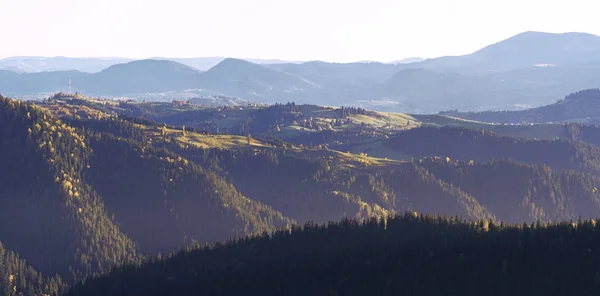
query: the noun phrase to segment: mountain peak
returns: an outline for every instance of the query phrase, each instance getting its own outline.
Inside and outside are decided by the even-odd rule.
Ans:
[[[592,34],[580,32],[572,32],[556,33],[536,31],[526,31],[513,36],[495,44],[499,44],[509,42],[516,42],[528,40],[534,42],[591,42],[598,42],[600,39],[600,37]],[[489,46],[496,45],[493,44]]]
[[[549,52],[571,50],[575,51],[580,47],[600,47],[600,37],[592,34],[575,32],[561,33],[554,33],[534,31],[526,31],[491,45],[487,46],[473,54],[478,54],[503,50],[509,50],[523,52],[530,50]]]
[[[261,65],[252,63],[245,60],[234,58],[226,58],[217,64],[206,72],[208,74],[222,73],[223,74],[229,73],[229,74],[237,72],[247,72],[245,73],[259,71],[263,72],[266,71],[273,71]]]
[[[247,65],[245,66],[252,65],[257,65],[257,66],[259,65],[242,59],[228,57],[224,59],[214,67],[219,67],[235,65]]]
[[[419,57],[409,57],[411,58],[406,58],[390,62],[389,64],[405,64],[416,63],[424,61],[426,59]]]
[[[592,60],[600,60],[600,37],[592,34],[571,32],[569,33],[553,33],[533,31],[527,31],[483,48],[470,55],[463,56],[461,62],[466,62],[470,63],[469,67],[479,68],[483,67],[488,70],[497,71],[504,71],[513,69],[531,67],[540,64],[559,66],[573,66],[584,64]]]
[[[145,71],[168,70],[174,70],[184,72],[199,72],[193,68],[177,62],[167,60],[147,59],[142,60],[138,60],[120,64],[113,65],[100,72],[111,72],[117,70],[122,70],[126,69],[136,71]]]

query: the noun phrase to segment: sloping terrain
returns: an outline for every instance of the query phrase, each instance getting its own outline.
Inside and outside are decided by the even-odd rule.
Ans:
[[[454,159],[481,161],[511,159],[526,163],[545,164],[558,169],[571,169],[583,171],[592,171],[597,172],[600,167],[600,147],[586,143],[563,140],[531,140],[500,136],[488,131],[449,127],[435,128],[434,126],[408,130],[388,140],[383,144],[393,150],[416,157],[435,156],[450,157]]]
[[[119,269],[104,277],[88,281],[70,291],[67,296],[90,295],[238,295],[242,294],[261,295],[510,295],[522,296],[553,295],[596,295],[600,290],[600,284],[598,280],[600,253],[596,251],[600,246],[598,220],[587,220],[576,223],[513,225],[483,221],[469,222],[456,219],[408,213],[385,221],[375,219],[364,223],[346,220],[326,225],[310,224],[274,234],[234,241],[227,244],[185,251],[167,259]]]
[[[430,69],[418,68],[401,70],[394,76],[380,86],[376,91],[376,97],[385,98],[398,105],[383,106],[389,110],[414,113],[433,113],[441,111],[458,109],[462,111],[479,112],[487,110],[519,110],[546,105],[554,102],[559,98],[578,90],[600,87],[594,77],[600,73],[600,68],[592,66],[570,67],[538,67],[532,66],[501,72],[470,73],[450,72],[438,72]]]
[[[537,123],[560,122],[574,122],[591,123],[596,124],[600,122],[599,114],[600,108],[600,89],[588,89],[573,93],[558,101],[556,103],[536,108],[519,111],[497,111],[475,112],[454,112],[456,111],[442,112],[441,114],[454,116],[467,119],[489,122],[508,123]]]
[[[100,72],[88,76],[87,79],[79,83],[75,84],[77,90],[90,93],[113,95],[152,92],[160,92],[174,90],[184,90],[188,88],[195,88],[200,78],[200,72],[190,67],[171,61],[147,60],[140,60],[127,63],[114,65]]]
[[[348,87],[354,90],[363,90],[376,85],[385,81],[391,77],[398,71],[398,67],[393,64],[384,64],[375,62],[369,63],[329,63],[317,61],[311,62],[299,63],[274,64],[266,65],[266,67],[297,76],[313,82],[322,88],[337,87]]]
[[[90,163],[91,150],[85,137],[74,129],[35,107],[25,103],[0,98],[0,123],[2,139],[0,147],[1,166],[0,171],[0,225],[0,239],[7,248],[15,251],[37,270],[47,274],[58,273],[66,280],[108,270],[114,264],[134,259],[136,254],[133,242],[121,232],[115,222],[107,216],[102,199],[83,177]]]
[[[60,277],[54,276],[46,278],[40,273],[33,268],[15,252],[8,250],[0,242],[0,291],[1,295],[11,296],[24,295],[58,295],[64,291],[65,287]]]
[[[346,217],[362,220],[381,219],[407,211],[413,211],[497,222],[531,223],[596,217],[600,212],[599,176],[600,152],[597,128],[584,125],[559,126],[563,134],[560,140],[538,140],[504,136],[489,131],[463,128],[460,124],[489,128],[510,127],[514,133],[522,126],[494,125],[437,115],[425,116],[376,112],[354,107],[336,108],[290,104],[229,108],[208,108],[175,103],[141,104],[62,95],[38,104],[2,99],[0,107],[0,154],[2,163],[0,185],[0,224],[0,240],[10,256],[10,272],[28,270],[28,277],[13,279],[0,272],[0,282],[27,295],[58,291],[83,278],[108,271],[116,265],[133,261],[135,265],[150,258],[161,257],[190,245],[219,242],[232,238],[290,229],[307,221],[326,222]],[[239,134],[218,134],[196,128],[208,121]],[[298,127],[292,142],[269,136],[286,133],[286,128]],[[159,123],[148,118],[168,119],[172,124]],[[319,138],[330,145],[317,144]],[[347,144],[332,144],[343,140]]]
[[[278,100],[285,99],[286,94],[290,94],[298,92],[306,92],[316,87],[313,83],[302,79],[255,64],[241,60],[228,58],[224,60],[201,75],[201,81],[199,85],[203,88],[221,94],[231,95],[239,97],[261,101],[272,101],[275,95],[284,96]]]
[[[487,46],[473,53],[461,56],[452,56],[429,59],[419,63],[406,64],[405,68],[424,68],[438,71],[461,72],[490,72],[505,71],[542,65],[563,67],[570,66],[580,66],[600,61],[600,37],[590,34],[573,32],[559,34],[531,31],[518,34],[507,39]]]

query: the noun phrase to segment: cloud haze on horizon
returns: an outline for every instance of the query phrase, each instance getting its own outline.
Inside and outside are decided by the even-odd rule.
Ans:
[[[169,1],[143,0],[0,0],[0,58],[15,56],[119,57],[142,58],[157,56],[174,58],[216,56],[294,60],[318,60],[341,62],[365,60],[388,61],[417,56],[426,57],[467,54],[487,45],[528,30],[552,32],[584,32],[600,35],[600,24],[596,20],[596,12],[600,5],[592,1],[577,1],[533,0],[529,1],[433,0],[408,1],[378,0],[368,1],[346,0],[306,0],[302,1],[272,0]]]

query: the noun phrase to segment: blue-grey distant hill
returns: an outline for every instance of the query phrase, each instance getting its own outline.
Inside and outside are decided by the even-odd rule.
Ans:
[[[73,89],[95,95],[118,95],[136,97],[168,92],[169,96],[177,96],[178,92],[196,91],[203,94],[229,96],[247,100],[267,103],[291,101],[327,105],[360,105],[373,109],[419,113],[427,113],[453,109],[467,111],[524,109],[549,104],[580,89],[600,88],[600,37],[583,33],[569,33],[559,34],[536,32],[525,32],[464,56],[444,57],[409,63],[389,63],[367,62],[349,63],[263,61],[259,64],[246,60],[227,58],[168,59],[160,58],[115,64],[95,73],[87,73],[81,70],[28,73],[24,71],[6,70],[0,71],[0,93],[12,94],[57,91],[65,90],[69,79],[73,80]]]
[[[73,70],[91,73],[98,72],[114,64],[124,63],[132,61],[132,59],[122,58],[81,58],[59,57],[9,57],[11,58],[0,59],[0,70],[9,70],[20,73],[28,73],[52,71],[66,71]]]
[[[91,73],[99,72],[113,65],[135,61],[135,59],[123,58],[82,58],[60,57],[19,56],[0,59],[0,70],[8,70],[19,73],[29,73],[53,71],[67,71],[74,70],[82,72]],[[223,57],[209,57],[187,58],[178,58],[152,57],[153,60],[167,60],[177,62],[189,66],[198,70],[205,71],[213,67],[227,58]],[[251,62],[261,64],[288,63],[302,63],[300,62],[291,62],[275,59],[243,59]]]
[[[600,63],[600,36],[584,33],[564,33],[560,34],[528,31],[491,45],[485,47],[471,54],[460,56],[448,56],[425,60],[419,63],[405,64],[406,68],[423,68],[440,71],[465,72],[489,72],[506,71],[537,66],[542,67],[558,67],[583,66],[591,62]]]
[[[530,109],[517,111],[499,111],[465,112],[449,111],[439,112],[442,114],[467,119],[485,122],[516,124],[525,123],[556,123],[575,122],[592,124],[596,124],[600,123],[600,89],[588,89],[573,93],[558,101],[552,104]]]

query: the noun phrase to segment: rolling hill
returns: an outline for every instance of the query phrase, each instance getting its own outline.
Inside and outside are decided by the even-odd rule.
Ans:
[[[206,71],[210,69],[226,59],[225,57],[208,57],[186,58],[170,58],[158,57],[154,57],[150,59],[164,60],[168,60],[180,63],[194,68],[201,71]],[[303,63],[298,61],[293,62],[291,61],[286,61],[275,59],[259,59],[246,58],[238,60],[241,60],[247,61],[251,63],[263,65],[275,64],[296,63]]]
[[[520,111],[495,111],[473,112],[461,112],[453,111],[441,112],[440,114],[473,120],[489,122],[508,123],[543,123],[556,122],[560,123],[567,122],[596,123],[600,122],[598,114],[600,110],[600,89],[588,89],[573,93],[558,101],[552,104]]]
[[[200,78],[200,72],[190,67],[172,61],[150,60],[141,60],[122,64],[114,65],[100,72],[90,75],[79,85],[76,88],[85,92],[93,93],[117,94],[127,94],[149,92],[160,92],[172,90],[184,90],[188,88],[195,88]]]
[[[472,160],[480,162],[492,160],[511,159],[526,163],[545,164],[557,169],[570,169],[582,171],[591,171],[600,172],[600,147],[588,143],[563,140],[529,140],[497,135],[488,131],[449,127],[436,128],[432,127],[423,127],[406,131],[388,139],[382,145],[403,154],[410,155],[415,158],[433,156],[447,156],[453,159],[457,158],[466,161]]]
[[[28,94],[40,92],[55,92],[68,89],[69,78],[71,79],[76,83],[85,81],[90,74],[74,71],[45,72],[33,73],[24,73],[20,74],[10,71],[0,70],[0,93],[24,94]]]
[[[296,145],[302,144],[310,146],[327,145],[346,151],[374,153],[382,157],[406,159],[406,155],[396,153],[382,146],[382,138],[391,137],[399,132],[418,127],[441,127],[448,126],[490,131],[498,135],[533,140],[539,139],[552,140],[558,139],[583,141],[596,145],[600,144],[600,129],[594,125],[573,123],[567,124],[495,124],[450,116],[451,112],[427,115],[381,112],[367,110],[360,108],[338,108],[309,105],[301,105],[293,103],[271,105],[243,105],[224,107],[199,106],[193,103],[171,102],[160,102],[142,103],[92,99],[81,96],[64,96],[57,95],[41,104],[59,117],[68,116],[79,116],[83,118],[114,116],[139,117],[174,126],[200,129],[204,131],[226,133],[245,136],[249,133],[258,137],[271,140],[279,138]],[[193,99],[189,102],[214,102],[209,99],[203,100]]]
[[[596,88],[600,86],[594,78],[600,73],[600,68],[591,66],[573,67],[535,67],[534,66],[501,72],[475,73],[441,72],[423,68],[409,69],[402,70],[376,89],[375,97],[386,98],[404,108],[400,110],[408,110],[413,113],[434,113],[444,110],[454,109],[477,112],[488,110],[521,110],[541,106],[555,102],[559,98],[576,91],[583,89]]]
[[[66,90],[68,80],[72,78],[74,90],[98,96],[122,96],[152,100],[168,100],[179,97],[189,98],[194,96],[221,95],[262,103],[283,103],[291,101],[310,104],[359,106],[381,111],[397,111],[413,113],[434,113],[443,110],[479,111],[488,110],[519,110],[547,105],[568,94],[578,90],[600,87],[596,78],[600,73],[600,57],[597,53],[600,46],[600,37],[582,33],[555,34],[536,32],[525,32],[481,49],[469,55],[430,59],[420,62],[399,64],[369,63],[330,63],[317,61],[298,63],[293,62],[259,61],[253,63],[246,60],[229,58],[197,59],[170,59],[160,58],[112,65],[101,71],[93,74],[75,71],[28,73],[18,73],[7,70],[1,71],[0,92],[18,96]]]
[[[448,157],[453,161],[460,158],[462,163],[474,163],[498,176],[489,178],[496,179],[505,174],[496,170],[497,164],[487,161],[511,159],[533,166],[529,167],[516,163],[502,164],[506,168],[513,171],[510,175],[532,175],[522,178],[536,180],[535,174],[543,173],[545,164],[552,168],[558,176],[566,169],[577,171],[593,179],[600,165],[600,151],[597,146],[577,141],[561,140],[530,140],[500,136],[488,131],[451,127],[427,127],[413,128],[395,135],[381,135],[373,139],[370,133],[352,135],[350,139],[359,138],[357,154],[343,153],[321,147],[312,149],[300,148],[305,142],[293,145],[285,142],[267,141],[242,136],[201,134],[196,131],[173,127],[163,129],[157,124],[147,126],[139,133],[132,132],[122,133],[123,128],[104,131],[123,136],[139,138],[139,142],[147,142],[150,137],[152,142],[204,167],[209,167],[230,182],[244,196],[271,206],[276,210],[298,221],[313,220],[325,222],[333,215],[349,215],[353,217],[367,217],[371,214],[391,213],[416,207],[419,211],[438,212],[450,211],[468,217],[480,218],[497,216],[497,212],[485,210],[490,205],[481,202],[485,193],[474,189],[471,182],[450,190],[458,181],[442,179],[437,167],[431,167],[422,163],[421,157]],[[287,104],[252,110],[257,125],[249,125],[254,135],[271,120],[290,120],[286,116],[312,112],[326,116],[327,111],[333,115],[360,116],[381,116],[377,112],[355,109],[345,111],[300,105]],[[508,212],[496,218],[503,220],[518,221],[533,219],[530,213],[512,217]],[[563,127],[565,134],[590,134],[584,129],[579,132]],[[588,207],[575,206],[569,213],[583,213]],[[90,129],[102,122],[87,119],[86,128]],[[552,181],[543,181],[549,184],[562,183],[561,177],[550,177]],[[384,156],[390,159],[420,160],[415,162],[383,160]],[[532,189],[524,184],[515,189],[524,192]],[[441,196],[449,196],[445,198],[456,203],[440,203]],[[171,118],[184,115],[186,111],[167,115]],[[465,170],[459,165],[449,167],[457,172]],[[506,193],[521,200],[521,193]],[[562,219],[570,215],[564,213],[553,218]],[[376,142],[381,144],[372,151],[364,147],[374,147]],[[550,206],[545,212],[561,211]],[[232,113],[227,113],[241,122],[246,122]],[[534,181],[539,191],[544,184]],[[582,192],[592,192],[588,184]],[[232,108],[231,112],[249,112]],[[580,198],[591,199],[584,194],[578,194]],[[379,158],[366,157],[363,152]]]
[[[452,56],[429,59],[419,63],[406,65],[406,67],[417,68],[423,68],[445,72],[445,71],[466,73],[471,72],[502,72],[522,68],[532,67],[537,65],[558,67],[579,66],[600,61],[600,37],[590,34],[573,32],[560,34],[531,31],[518,34],[507,39],[487,46],[473,53],[461,56]]]
[[[0,70],[8,70],[20,73],[30,73],[54,71],[78,71],[88,73],[94,73],[99,72],[113,65],[131,62],[136,60],[125,58],[81,58],[59,57],[16,56],[18,57],[12,57],[0,59]],[[213,67],[226,58],[222,57],[208,57],[186,58],[176,58],[152,57],[153,60],[166,60],[180,63],[196,69],[200,71],[205,71]],[[302,63],[273,59],[243,59],[247,61],[258,64],[267,64]]]
[[[231,95],[244,98],[250,98],[259,101],[267,101],[276,102],[275,96],[284,96],[278,100],[285,99],[286,94],[293,94],[299,92],[303,92],[318,87],[310,82],[294,76],[272,70],[268,68],[242,60],[229,58],[224,60],[201,75],[201,81],[199,85],[203,88],[217,93]]]
[[[8,93],[55,92],[67,89],[69,80],[72,80],[73,91],[83,92],[96,94],[115,95],[151,92],[159,92],[173,90],[183,90],[196,87],[200,72],[184,65],[169,61],[149,60],[142,60],[111,66],[97,73],[90,74],[77,71],[50,72],[28,73],[18,74],[8,71],[0,71],[3,78],[0,82],[0,91]]]
[[[392,64],[386,64],[374,62],[366,63],[330,63],[314,61],[299,64],[295,63],[281,64],[271,64],[266,66],[278,71],[298,76],[314,82],[322,88],[339,87],[362,87],[373,86],[383,82],[390,78],[398,71],[398,67]]]
[[[221,242],[228,239],[289,230],[307,221],[323,223],[345,217],[367,221],[372,218],[381,219],[407,211],[413,211],[497,222],[531,223],[594,217],[600,214],[599,169],[600,157],[594,129],[577,125],[562,127],[567,135],[563,140],[528,140],[501,136],[485,131],[453,127],[427,127],[424,122],[444,124],[460,122],[448,117],[382,113],[358,108],[335,108],[290,104],[228,108],[210,108],[171,103],[135,103],[85,98],[81,95],[67,96],[59,95],[38,104],[1,98],[0,108],[0,155],[3,165],[0,171],[0,224],[0,239],[9,271],[28,272],[27,276],[12,278],[0,272],[0,284],[27,295],[60,292],[79,280],[107,272],[115,267],[129,262],[136,265],[190,246]],[[314,129],[326,123],[339,130],[328,136],[352,144],[379,143],[378,149],[389,154],[379,156],[372,151],[343,152],[344,145],[312,145],[311,141],[325,134]],[[221,125],[232,122],[241,135],[206,132],[187,124],[196,117],[203,121],[212,118]],[[298,129],[293,143],[266,135],[279,133],[269,126],[272,122],[282,124],[281,132],[294,121],[305,129]],[[170,118],[171,124],[158,123],[152,118]],[[479,122],[464,121],[475,126],[487,125]],[[390,133],[395,125],[402,133]]]

